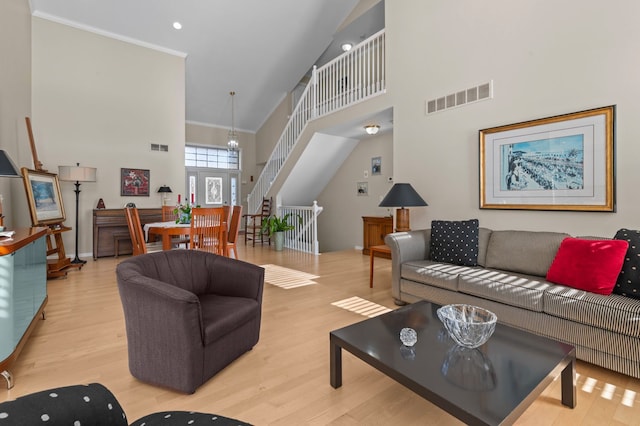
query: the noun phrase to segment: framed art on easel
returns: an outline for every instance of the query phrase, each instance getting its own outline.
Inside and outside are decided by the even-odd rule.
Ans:
[[[60,223],[66,219],[61,195],[58,177],[56,174],[23,168],[21,169],[33,226],[39,226]]]

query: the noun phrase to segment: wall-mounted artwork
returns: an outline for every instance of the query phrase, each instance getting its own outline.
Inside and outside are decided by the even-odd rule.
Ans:
[[[149,196],[150,171],[145,169],[121,168],[121,196]]]
[[[357,195],[360,196],[367,196],[368,194],[368,183],[366,182],[357,182]]]
[[[58,178],[56,174],[22,168],[22,172],[33,226],[45,225],[59,223],[65,221],[65,213],[62,200]]]
[[[374,175],[380,175],[381,173],[381,157],[373,157],[371,161],[371,174]]]
[[[480,209],[512,209],[615,212],[614,193],[614,105],[601,108],[486,129],[480,131]]]

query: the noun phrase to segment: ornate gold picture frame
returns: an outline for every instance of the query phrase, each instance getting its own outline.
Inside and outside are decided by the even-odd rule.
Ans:
[[[513,209],[615,212],[614,163],[614,143],[615,105],[600,108],[519,123],[480,130],[479,135],[480,161],[480,209]]]

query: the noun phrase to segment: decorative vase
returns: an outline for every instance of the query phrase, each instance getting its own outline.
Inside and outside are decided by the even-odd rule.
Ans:
[[[189,213],[180,212],[179,219],[179,223],[182,224],[190,224],[191,220],[191,214]]]
[[[283,250],[284,238],[284,232],[275,232],[274,234],[275,250],[277,251],[281,251]]]

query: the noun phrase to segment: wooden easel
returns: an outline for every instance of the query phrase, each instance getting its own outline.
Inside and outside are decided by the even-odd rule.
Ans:
[[[70,231],[72,228],[65,226],[62,221],[54,223],[41,224],[35,223],[33,219],[36,215],[32,213],[32,227],[43,226],[48,227],[47,240],[47,256],[56,255],[57,258],[47,259],[47,279],[52,278],[65,277],[69,269],[75,268],[80,270],[84,264],[71,263],[71,259],[66,256],[62,234],[63,232]],[[30,120],[30,117],[25,117],[26,124],[29,137],[31,150],[33,158],[35,171],[47,172],[38,158]],[[25,180],[25,185],[29,184]]]

